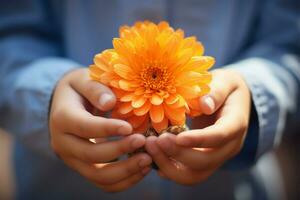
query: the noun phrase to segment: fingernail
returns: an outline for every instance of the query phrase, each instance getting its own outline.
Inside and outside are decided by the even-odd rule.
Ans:
[[[139,164],[140,167],[143,168],[150,165],[152,161],[150,158],[145,158],[145,157],[141,159],[138,164]]]
[[[112,95],[105,93],[101,95],[99,99],[99,103],[101,107],[102,105],[102,107],[106,105],[109,101],[111,101],[113,97],[112,96]]]
[[[215,108],[215,104],[213,100],[210,96],[208,96],[204,97],[204,100],[203,100],[206,105],[207,105],[213,112]]]
[[[141,171],[143,175],[144,175],[148,174],[151,170],[151,168],[150,167],[146,167]]]

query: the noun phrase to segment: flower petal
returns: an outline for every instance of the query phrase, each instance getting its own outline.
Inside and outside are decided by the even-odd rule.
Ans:
[[[164,101],[168,104],[173,104],[177,102],[179,98],[178,95],[174,94],[176,95],[173,94],[172,95],[168,95],[170,96]]]
[[[116,79],[117,78],[115,74],[111,72],[104,72],[104,73],[100,75],[100,82],[106,85],[110,85],[111,81]]]
[[[101,70],[106,71],[106,72],[111,71],[110,66],[106,65],[103,61],[103,57],[102,59],[103,54],[97,54],[94,58],[94,60],[93,60],[96,66],[98,66]]]
[[[89,74],[92,79],[93,80],[100,81],[100,77],[104,72],[104,71],[95,65],[90,65],[89,70]]]
[[[114,67],[114,72],[123,78],[127,80],[132,80],[134,77],[134,73],[132,69],[128,66],[123,64],[115,64]]]
[[[177,95],[178,99],[175,103],[167,105],[172,109],[176,109],[177,108],[184,107],[186,103],[186,101],[181,95]]]
[[[135,89],[135,88],[139,85],[133,82],[134,81],[129,81],[121,79],[120,81],[119,79],[119,85],[121,89],[128,91],[134,91]]]
[[[114,38],[113,41],[113,45],[115,50],[118,54],[119,56],[123,57],[129,61],[130,61],[132,56],[132,52],[134,52],[134,47],[129,45],[129,43],[126,43],[126,39],[120,38]]]
[[[160,96],[154,93],[155,94],[152,94],[150,101],[153,105],[158,105],[162,104],[163,100],[164,99]]]
[[[111,88],[111,89],[117,98],[119,99],[126,94],[126,92],[117,88]]]
[[[119,114],[126,114],[133,110],[133,107],[132,107],[130,102],[124,102],[126,103],[121,103],[119,107],[119,110],[117,110],[121,113]]]
[[[189,116],[194,117],[199,116],[203,113],[201,111],[195,110],[190,110]]]
[[[171,122],[183,122],[181,121],[185,120],[185,108],[183,107],[175,109],[170,108],[168,105],[164,104],[163,103],[164,111],[165,113],[168,118]]]
[[[201,78],[200,82],[203,83],[209,84],[211,82],[212,78],[212,74],[208,72],[201,72]]]
[[[206,84],[199,84],[199,86],[201,89],[200,94],[198,95],[202,96],[208,94],[210,91],[210,87]]]
[[[172,70],[172,71],[181,66],[182,66],[186,65],[191,58],[192,58],[193,54],[193,50],[190,48],[188,49],[186,49],[179,53],[179,54],[176,60],[176,64],[173,65],[170,70]]]
[[[141,126],[148,116],[146,115],[139,116],[133,115],[133,116],[127,119],[127,121],[131,124],[134,129],[139,128],[137,127]]]
[[[153,105],[152,105],[150,109],[150,112],[149,112],[151,120],[152,121],[156,123],[158,123],[162,121],[164,117],[164,110],[162,105],[157,106]]]
[[[212,57],[208,56],[194,56],[192,59],[193,62],[191,63],[190,68],[191,66],[190,70],[198,71],[198,72],[202,71],[206,71],[207,70],[212,66],[214,65],[215,61],[216,60]]]
[[[204,52],[204,48],[201,42],[196,42],[196,45],[195,43],[194,47],[196,51],[196,55],[201,56],[202,56]]]
[[[146,101],[143,106],[139,108],[135,108],[133,111],[135,115],[140,116],[144,115],[149,111],[151,107],[151,103],[148,101]]]
[[[160,31],[162,31],[170,27],[168,22],[164,21],[161,21],[158,25],[159,32]]]
[[[193,110],[201,110],[200,105],[200,99],[198,98],[193,98],[195,99],[191,99],[187,100],[188,106]]]
[[[144,133],[142,134],[146,133],[147,129],[148,131],[149,125],[149,116],[148,114],[144,116],[146,116],[146,118],[140,126],[134,129],[134,132],[137,133]]]
[[[176,85],[180,85],[178,86],[185,85],[192,85],[200,83],[203,77],[202,74],[201,74],[197,72],[192,71],[189,71],[181,73],[176,80]]]
[[[124,94],[120,97],[120,101],[123,102],[128,102],[132,101],[133,97],[135,96],[134,93],[126,93]]]
[[[152,123],[151,123],[153,128],[154,128],[156,132],[160,134],[164,130],[168,127],[168,119],[169,118],[165,117],[164,118],[161,122],[157,123],[156,123],[152,121]]]
[[[134,96],[132,100],[131,104],[133,108],[139,108],[144,105],[144,104],[146,101],[148,99],[143,96]]]
[[[132,111],[128,112],[130,113],[125,114],[121,114],[119,111],[118,107],[116,107],[112,110],[111,114],[111,118],[122,119],[126,119],[134,115]]]
[[[134,92],[135,95],[141,95],[145,93],[145,88],[144,87],[141,87],[137,88]]]
[[[176,88],[176,91],[186,99],[192,99],[198,97],[200,97],[201,88],[197,85],[193,85],[195,86],[189,86],[191,87],[185,86],[181,86]]]
[[[94,57],[94,65],[90,65],[90,75],[91,79],[99,82],[111,88],[116,95],[117,99],[117,103],[112,112],[112,115],[130,122],[133,126],[134,130],[140,130],[145,131],[149,126],[149,119],[156,131],[160,132],[170,124],[177,125],[182,125],[185,123],[186,115],[196,116],[201,114],[199,102],[199,98],[209,92],[209,85],[212,77],[208,70],[214,63],[214,58],[207,56],[203,56],[204,51],[204,47],[194,36],[185,38],[184,32],[179,29],[175,30],[164,21],[159,24],[155,24],[149,21],[138,22],[133,26],[122,26],[119,30],[120,38],[114,38],[113,43],[114,49],[105,50]],[[140,75],[146,67],[153,67],[158,68],[163,67],[162,75],[157,76],[157,79],[148,79],[148,70],[146,77]],[[154,73],[149,72],[149,76]]]

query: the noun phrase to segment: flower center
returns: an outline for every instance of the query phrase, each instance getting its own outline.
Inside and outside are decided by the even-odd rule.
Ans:
[[[156,79],[157,77],[157,76],[156,72],[153,72],[152,75],[152,79]]]
[[[149,65],[151,66],[144,67],[140,74],[141,78],[143,84],[146,89],[157,90],[162,90],[166,89],[168,83],[169,77],[169,75],[166,69]]]

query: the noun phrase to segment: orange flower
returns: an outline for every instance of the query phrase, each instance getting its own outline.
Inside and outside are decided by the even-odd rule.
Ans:
[[[113,43],[114,49],[108,49],[99,54],[94,57],[94,64],[90,66],[90,75],[92,79],[108,86],[114,91],[117,97],[117,104],[112,112],[112,117],[127,120],[133,127],[136,132],[145,132],[151,125],[159,133],[170,125],[185,125],[186,114],[193,117],[201,114],[199,103],[199,98],[209,92],[209,84],[211,80],[211,74],[207,71],[214,63],[214,58],[207,56],[203,56],[204,49],[201,43],[196,40],[196,37],[184,37],[184,32],[180,29],[175,30],[166,22],[161,22],[157,25],[151,22],[146,21],[144,22],[137,22],[133,27],[123,26],[119,29],[120,38],[114,38]]]

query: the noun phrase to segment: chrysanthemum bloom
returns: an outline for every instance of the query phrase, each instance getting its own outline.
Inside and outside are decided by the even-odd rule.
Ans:
[[[126,120],[133,125],[134,131],[145,133],[151,126],[159,134],[169,126],[184,126],[186,119],[186,114],[193,117],[201,114],[199,102],[199,98],[209,92],[209,84],[211,80],[211,74],[207,71],[214,63],[214,57],[203,56],[204,49],[201,43],[197,41],[196,37],[184,37],[184,32],[180,29],[175,30],[166,22],[161,22],[157,24],[146,21],[144,22],[137,22],[133,27],[123,26],[119,29],[120,38],[113,38],[113,49],[108,49],[99,54],[94,57],[94,64],[90,66],[90,75],[92,79],[108,86],[113,90],[117,97],[117,104],[112,112],[112,117]]]

